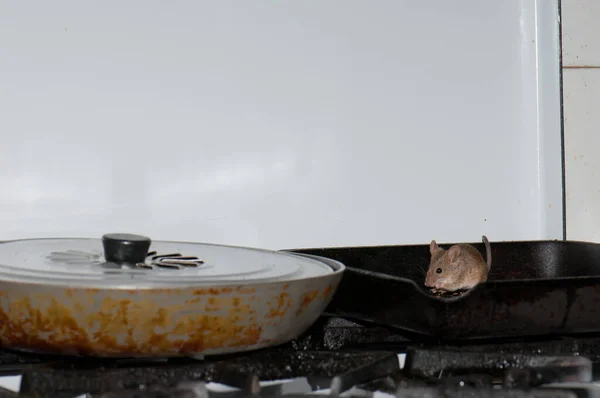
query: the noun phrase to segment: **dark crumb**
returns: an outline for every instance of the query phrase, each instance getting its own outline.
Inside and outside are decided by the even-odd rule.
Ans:
[[[464,294],[468,290],[460,290],[452,292],[442,291],[444,290],[439,290],[431,289],[430,294],[436,297],[443,298],[448,298],[460,296]]]

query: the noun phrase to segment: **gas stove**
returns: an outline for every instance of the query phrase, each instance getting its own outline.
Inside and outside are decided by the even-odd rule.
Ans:
[[[247,353],[215,357],[144,360],[122,359],[69,358],[0,351],[0,397],[96,398],[171,397],[220,397],[224,398],[282,396],[293,398],[298,396],[415,397],[600,397],[600,384],[594,383],[600,376],[595,373],[594,364],[600,361],[600,336],[569,337],[476,342],[450,345],[439,342],[416,342],[404,335],[377,326],[358,324],[345,319],[324,316],[302,336],[283,346]]]

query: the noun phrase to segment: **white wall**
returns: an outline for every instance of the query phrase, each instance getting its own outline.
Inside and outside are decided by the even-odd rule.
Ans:
[[[571,240],[600,241],[600,23],[600,3],[596,0],[562,0],[563,42],[563,77],[565,132],[566,195],[567,213],[567,238]]]
[[[144,233],[155,239],[193,240],[277,248],[307,246],[424,243],[435,237],[440,241],[477,241],[484,232],[493,240],[562,238],[557,8],[556,0],[463,1],[378,1],[377,8],[364,1],[216,2],[139,0],[91,2],[60,0],[49,2],[2,2],[0,17],[0,239],[48,236],[98,236],[111,230]]]

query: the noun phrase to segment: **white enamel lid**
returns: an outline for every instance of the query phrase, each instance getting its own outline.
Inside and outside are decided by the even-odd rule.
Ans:
[[[280,281],[284,282],[322,276],[343,271],[343,266],[336,270],[319,260],[283,252],[210,244],[162,241],[150,242],[150,239],[135,235],[111,234],[99,239],[71,238],[18,240],[0,243],[0,280],[18,282],[94,287],[126,288],[131,289],[140,288],[185,286],[214,286],[239,283],[248,284]],[[130,256],[136,251],[138,256],[137,260]]]

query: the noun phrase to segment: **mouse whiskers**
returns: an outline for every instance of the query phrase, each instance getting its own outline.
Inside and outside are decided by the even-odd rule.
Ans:
[[[415,273],[419,276],[423,277],[426,275],[428,267],[428,265],[416,264],[413,267],[414,270],[418,272]]]

